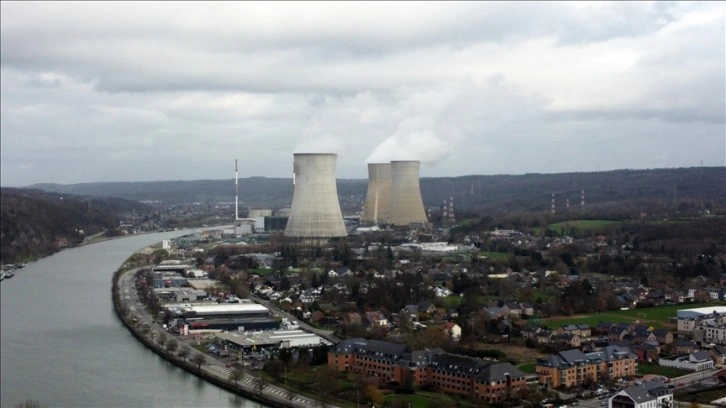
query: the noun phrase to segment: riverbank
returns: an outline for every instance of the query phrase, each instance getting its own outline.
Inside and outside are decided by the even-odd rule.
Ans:
[[[134,283],[134,277],[139,268],[132,269],[120,269],[113,274],[112,296],[115,313],[132,335],[149,349],[164,359],[182,369],[224,389],[254,401],[273,407],[308,407],[318,403],[314,400],[291,392],[280,387],[262,382],[260,378],[247,372],[241,372],[235,376],[227,365],[190,346],[188,356],[180,356],[176,348],[165,347],[172,339],[183,347],[188,347],[188,340],[166,333],[146,311],[144,305],[139,302]]]

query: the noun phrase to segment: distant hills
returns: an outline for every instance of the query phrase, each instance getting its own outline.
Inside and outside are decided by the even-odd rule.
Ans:
[[[571,209],[579,207],[583,189],[587,208],[612,205],[650,206],[657,204],[666,207],[686,203],[721,208],[726,206],[726,167],[698,167],[688,168],[636,170],[547,174],[501,175],[477,175],[420,179],[422,196],[426,207],[438,208],[452,196],[457,209],[495,214],[501,213],[549,211],[553,192],[558,212],[566,209],[568,202]],[[137,201],[160,201],[165,203],[234,202],[234,179],[223,180],[92,183],[66,185],[52,184],[37,184],[30,187],[51,192],[102,197],[114,196]],[[292,179],[253,177],[239,179],[240,205],[252,208],[280,208],[289,206],[292,199]],[[360,211],[367,188],[367,179],[338,179],[337,186],[343,212],[350,214]]]
[[[66,247],[75,246],[82,242],[84,238],[101,232],[114,231],[118,228],[121,214],[151,210],[148,206],[126,199],[107,197],[82,197],[43,191],[38,189],[1,188],[0,193],[0,257],[3,263],[23,262],[47,255]]]

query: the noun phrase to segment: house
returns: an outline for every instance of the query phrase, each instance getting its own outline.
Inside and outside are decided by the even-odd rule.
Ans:
[[[716,345],[709,350],[709,355],[716,365],[722,365],[726,364],[726,346]]]
[[[370,323],[371,327],[383,327],[388,325],[388,320],[382,312],[378,311],[370,311],[365,313],[365,317],[367,318]]]
[[[658,381],[650,381],[637,386],[624,389],[614,395],[609,402],[609,406],[614,407],[648,408],[657,407],[669,407],[673,406],[674,400],[672,389],[667,386],[669,385]]]
[[[698,350],[700,350],[700,346],[695,342],[691,340],[679,340],[674,342],[675,347],[674,348],[675,353],[680,354],[685,354],[692,353]]]
[[[652,343],[647,342],[631,347],[631,349],[638,357],[638,361],[644,363],[652,363],[658,361],[660,352],[660,348]]]
[[[448,334],[453,341],[458,341],[461,339],[462,331],[460,326],[454,322],[447,322],[445,326],[446,333]]]
[[[581,340],[579,336],[575,334],[569,333],[562,333],[551,336],[550,342],[554,344],[558,347],[565,348],[579,348],[581,345]]]
[[[672,344],[674,340],[673,333],[666,329],[656,329],[652,331],[657,342],[662,345],[667,345]]]
[[[678,355],[659,358],[659,366],[666,367],[677,368],[690,371],[700,371],[712,369],[714,367],[714,363],[708,352],[702,351],[697,351],[687,355]]]
[[[628,333],[628,326],[620,324],[612,325],[609,330],[607,335],[610,342],[622,341]]]

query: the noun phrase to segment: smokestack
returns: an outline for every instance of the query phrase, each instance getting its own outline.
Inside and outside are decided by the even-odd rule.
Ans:
[[[427,219],[422,200],[419,182],[419,177],[420,161],[391,161],[391,187],[390,200],[388,210],[388,219],[389,223],[400,226],[407,225],[414,223],[426,223]]]
[[[239,220],[238,205],[238,196],[239,198],[238,189],[238,161],[239,160],[235,159],[235,221]]]
[[[369,180],[367,193],[364,207],[364,211],[361,217],[361,222],[366,222],[377,223],[386,221],[387,216],[391,187],[391,163],[369,163],[368,168]]]
[[[290,237],[313,238],[323,238],[347,236],[338,199],[335,174],[336,160],[336,154],[304,153],[294,154],[294,189],[291,209],[284,235]]]

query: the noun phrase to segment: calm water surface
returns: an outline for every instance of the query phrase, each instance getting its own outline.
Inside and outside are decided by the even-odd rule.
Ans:
[[[30,398],[53,407],[264,407],[205,382],[160,358],[137,342],[115,316],[111,301],[111,276],[131,254],[148,245],[183,234],[178,231],[122,238],[67,250],[30,264],[16,272],[14,278],[3,280],[0,287],[0,407],[11,407]]]

